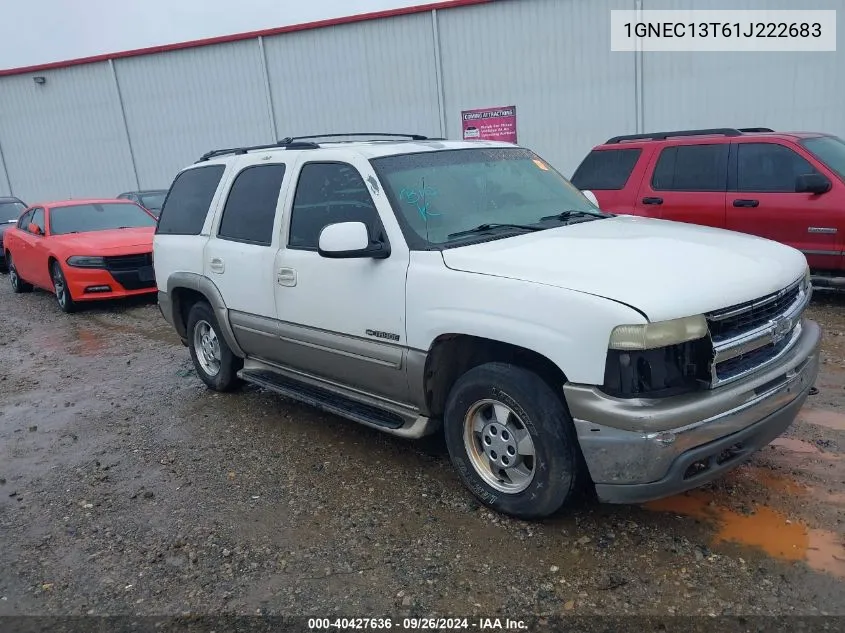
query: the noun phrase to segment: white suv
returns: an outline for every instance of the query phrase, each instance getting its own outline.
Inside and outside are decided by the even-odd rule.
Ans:
[[[602,213],[544,160],[526,148],[499,142],[430,140],[415,135],[406,140],[316,142],[320,137],[286,139],[274,145],[214,151],[179,173],[169,190],[153,245],[160,310],[187,344],[199,376],[212,389],[226,392],[247,381],[397,436],[417,438],[443,428],[450,456],[463,482],[481,501],[498,511],[529,519],[558,512],[583,484],[607,502],[637,502],[693,488],[734,467],[783,432],[793,420],[817,378],[820,327],[801,317],[811,295],[806,259],[798,250],[764,239],[716,229]]]

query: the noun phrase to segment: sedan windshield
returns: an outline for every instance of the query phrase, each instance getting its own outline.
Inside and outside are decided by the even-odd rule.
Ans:
[[[371,160],[411,241],[422,247],[444,247],[467,244],[467,240],[489,239],[503,237],[611,216],[602,213],[570,183],[547,163],[531,151],[521,148],[473,148],[388,156]]]
[[[845,180],[845,143],[840,138],[832,136],[810,137],[802,141],[802,145],[830,169],[836,173],[841,179]]]
[[[136,204],[124,203],[90,203],[53,208],[50,212],[50,230],[54,235],[140,227],[152,227],[156,226],[156,220]]]
[[[139,196],[142,205],[149,210],[160,211],[163,205],[167,193],[167,191],[154,193],[142,194]]]
[[[0,223],[16,222],[23,211],[26,208],[24,204],[16,201],[11,202],[0,202]]]

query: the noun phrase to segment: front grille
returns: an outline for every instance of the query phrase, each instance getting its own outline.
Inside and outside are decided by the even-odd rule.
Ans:
[[[792,332],[791,331],[789,336],[776,343],[771,343],[735,357],[716,364],[715,369],[718,380],[723,381],[729,380],[746,372],[766,363],[774,358],[789,346],[791,342]]]
[[[792,346],[801,330],[801,316],[810,299],[811,287],[805,286],[802,279],[781,290],[757,299],[706,314],[715,354],[711,368],[712,380],[711,385],[715,387],[740,379],[773,362]]]
[[[156,287],[152,265],[152,252],[137,254],[105,257],[105,266],[117,283],[127,290],[138,290]]]
[[[152,265],[152,253],[137,254],[118,256],[105,257],[105,265],[107,270],[112,271],[130,270]]]
[[[765,296],[760,299],[733,306],[707,315],[711,336],[714,343],[718,343],[763,326],[775,317],[785,312],[797,300],[799,293],[799,283],[776,293]]]

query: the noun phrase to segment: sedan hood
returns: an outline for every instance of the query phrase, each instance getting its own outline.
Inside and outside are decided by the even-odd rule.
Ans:
[[[140,227],[136,228],[108,230],[53,236],[49,238],[55,244],[60,245],[71,254],[78,255],[108,255],[131,254],[142,252],[151,252],[155,227]]]
[[[736,232],[675,222],[630,216],[619,216],[613,218],[586,222],[442,251],[446,266],[455,270],[503,277],[559,287],[600,296],[632,306],[654,321],[683,317],[728,307],[778,291],[801,278],[806,270],[806,259],[800,251],[772,241]]]

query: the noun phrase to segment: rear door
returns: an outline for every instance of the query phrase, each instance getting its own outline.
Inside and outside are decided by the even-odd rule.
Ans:
[[[256,155],[246,155],[232,165],[234,176],[224,198],[222,210],[212,227],[211,236],[205,247],[205,276],[213,281],[220,291],[227,307],[235,336],[242,349],[249,355],[267,359],[278,338],[276,311],[274,262],[280,245],[281,204],[280,197],[287,172],[286,164],[277,154],[270,160],[257,160]]]
[[[636,202],[637,215],[643,215],[670,220],[723,228],[725,224],[725,209],[729,148],[729,143],[716,143],[706,142],[667,144],[653,154],[647,176],[643,180]]]
[[[44,212],[44,207],[36,207],[27,215],[22,224],[20,236],[20,247],[13,255],[15,263],[19,276],[28,282],[43,285],[43,275],[39,274],[36,252],[36,246],[44,239],[42,235],[38,235],[30,230],[30,225],[34,224],[40,227],[43,234],[45,225]]]
[[[813,269],[838,269],[840,257],[837,241],[838,228],[843,212],[837,196],[830,192],[823,194],[795,193],[797,176],[819,172],[806,158],[793,148],[773,140],[769,142],[734,142],[732,146],[730,188],[727,207],[727,228],[764,237],[789,245],[802,251]]]

